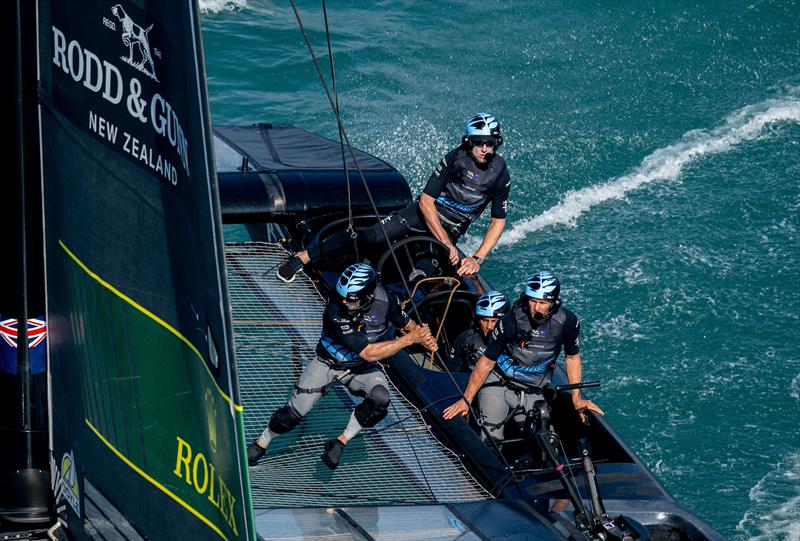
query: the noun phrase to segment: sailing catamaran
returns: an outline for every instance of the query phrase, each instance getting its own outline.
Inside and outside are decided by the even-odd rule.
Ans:
[[[723,539],[717,532],[679,506],[602,417],[593,417],[587,428],[578,423],[568,395],[556,387],[567,385],[565,373],[557,370],[552,381],[548,425],[563,447],[562,468],[554,468],[533,438],[520,433],[498,449],[482,441],[479,428],[461,419],[445,422],[440,412],[460,395],[469,373],[449,373],[441,359],[429,357],[422,348],[385,366],[396,406],[384,421],[349,444],[346,459],[331,476],[318,460],[323,444],[345,424],[354,400],[341,388],[329,393],[295,431],[273,441],[266,459],[250,471],[257,526],[286,527],[283,534],[329,531],[352,532],[352,521],[374,538],[401,531],[411,539],[452,538],[468,534],[487,539],[515,536],[534,539],[594,538],[574,525],[575,513],[551,513],[554,503],[568,500],[574,488],[580,501],[593,499],[591,484],[563,482],[556,470],[567,470],[580,477],[586,465],[581,439],[591,448],[591,475],[598,490],[593,516],[625,517],[630,524],[645,525],[641,533],[631,526],[631,539]],[[341,145],[292,126],[260,124],[246,127],[218,127],[213,130],[223,219],[241,242],[229,242],[226,249],[241,397],[248,408],[244,427],[249,440],[259,434],[273,410],[283,405],[305,361],[312,359],[319,332],[323,300],[334,293],[339,272],[353,260],[354,253],[328,259],[289,285],[278,280],[275,269],[288,253],[353,225],[356,231],[377,221],[368,191],[373,194],[381,216],[412,201],[406,182],[390,165],[360,151],[348,156],[351,184],[343,173]],[[445,350],[457,335],[472,324],[475,300],[491,286],[480,276],[459,279],[448,262],[448,249],[432,237],[414,236],[388,246],[360,250],[359,257],[374,264],[385,287],[407,301],[406,307],[438,332],[440,350]],[[353,518],[351,511],[380,504],[364,519]],[[391,513],[393,526],[382,529],[374,521]],[[287,518],[286,503],[304,510]],[[357,178],[356,161],[369,191]],[[424,508],[426,524],[416,517]],[[332,516],[319,507],[337,509]]]
[[[321,309],[338,273],[355,255],[327,261],[289,286],[279,285],[272,269],[291,251],[348,226],[355,230],[412,201],[409,186],[393,166],[357,150],[343,157],[341,145],[290,126],[219,127],[211,132],[197,7],[194,0],[172,3],[86,1],[79,10],[63,2],[40,0],[34,5],[11,5],[17,63],[17,178],[11,216],[27,234],[18,263],[21,290],[37,280],[44,295],[24,295],[2,306],[3,325],[18,332],[16,362],[4,362],[3,385],[19,392],[3,403],[25,403],[14,431],[16,455],[2,454],[2,525],[5,531],[58,521],[64,536],[77,539],[280,539],[284,538],[533,539],[722,539],[715,531],[678,505],[602,418],[593,418],[588,429],[576,429],[558,389],[564,374],[554,377],[551,407],[539,417],[535,440],[522,435],[501,449],[484,444],[476,427],[461,419],[443,422],[440,410],[461,393],[467,374],[449,374],[440,361],[413,350],[406,361],[386,365],[394,396],[389,417],[350,444],[347,462],[333,473],[321,468],[318,456],[322,443],[349,415],[353,398],[340,388],[330,392],[296,432],[277,441],[259,467],[247,468],[245,447],[285,396],[318,339]],[[490,286],[482,277],[459,281],[449,269],[440,244],[433,238],[415,237],[357,257],[374,263],[384,284],[414,305],[416,316],[436,327],[443,346],[469,324],[473,301]],[[46,298],[49,386],[33,353]],[[581,485],[558,473],[582,470],[588,482]],[[556,440],[563,444],[564,454],[554,459],[545,451]],[[553,511],[551,506],[568,498],[575,511]],[[43,404],[49,404],[49,425],[44,425]],[[222,220],[231,225],[224,245]],[[590,461],[581,440],[593,449]]]

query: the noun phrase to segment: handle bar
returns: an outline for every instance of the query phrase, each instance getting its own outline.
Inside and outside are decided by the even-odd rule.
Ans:
[[[598,380],[574,384],[569,384],[553,386],[551,388],[557,392],[562,391],[566,391],[575,389],[579,389],[595,387],[599,387],[602,383]]]

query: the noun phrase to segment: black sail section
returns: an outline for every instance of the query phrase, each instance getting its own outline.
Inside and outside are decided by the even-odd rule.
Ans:
[[[40,2],[39,10],[40,115],[52,410],[52,474],[68,528],[77,538],[92,537],[110,527],[125,538],[220,539],[254,538],[248,480],[222,258],[219,208],[213,162],[196,2],[64,2]]]

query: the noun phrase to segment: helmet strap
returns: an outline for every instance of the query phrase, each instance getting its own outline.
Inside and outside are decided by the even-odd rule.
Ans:
[[[374,293],[369,293],[364,299],[361,305],[358,310],[362,312],[364,312],[368,310],[372,305],[375,298],[375,297]]]
[[[497,133],[493,133],[492,136],[494,137],[495,141],[495,150],[499,148],[503,143],[503,138],[499,131]]]

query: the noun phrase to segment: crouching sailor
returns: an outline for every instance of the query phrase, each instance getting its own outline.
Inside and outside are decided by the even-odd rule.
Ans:
[[[477,318],[477,324],[461,333],[455,340],[450,350],[447,362],[449,370],[453,372],[467,372],[473,369],[479,359],[485,352],[489,338],[498,320],[510,310],[510,302],[504,294],[498,291],[490,290],[479,297],[476,302],[474,313]]]
[[[248,462],[252,467],[265,455],[266,449],[273,437],[290,431],[301,421],[319,399],[334,384],[344,384],[353,394],[365,398],[354,410],[345,429],[338,437],[327,442],[321,459],[331,470],[336,468],[346,444],[365,427],[373,427],[387,415],[390,397],[384,374],[374,362],[391,357],[412,344],[421,344],[431,351],[437,351],[436,343],[427,325],[418,325],[403,312],[393,295],[389,294],[377,281],[377,275],[369,265],[361,263],[349,266],[341,275],[336,287],[337,296],[332,296],[324,310],[322,333],[316,349],[317,357],[309,362],[301,375],[287,404],[273,413],[268,426],[257,440],[248,447]],[[394,339],[394,328],[401,329],[402,335]]]
[[[560,283],[554,275],[548,272],[540,272],[529,278],[520,299],[508,313],[503,316],[494,328],[484,355],[480,358],[471,374],[464,396],[470,403],[478,392],[481,420],[491,438],[502,442],[505,423],[512,417],[518,422],[522,422],[537,400],[543,400],[541,390],[549,381],[563,347],[565,354],[566,373],[570,383],[580,383],[582,376],[581,358],[579,350],[579,320],[574,313],[562,307],[559,299]],[[571,391],[574,409],[583,416],[588,409],[602,415],[602,410],[592,402],[583,398],[578,388]],[[450,406],[442,412],[445,419],[468,414],[469,408],[463,398]]]

